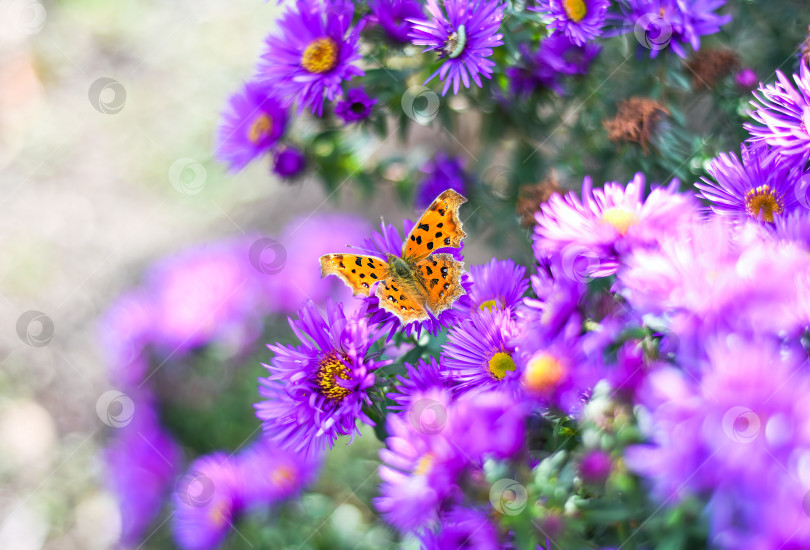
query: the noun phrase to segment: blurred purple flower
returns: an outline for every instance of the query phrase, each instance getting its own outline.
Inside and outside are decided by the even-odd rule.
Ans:
[[[217,157],[228,165],[230,171],[238,171],[245,167],[249,162],[272,149],[283,135],[287,124],[287,110],[271,93],[270,89],[253,83],[247,83],[241,91],[230,98],[229,110],[224,113],[218,137]]]
[[[290,325],[301,341],[296,347],[277,344],[268,346],[275,354],[267,368],[270,376],[260,379],[259,393],[264,399],[255,405],[257,417],[262,421],[266,437],[286,449],[303,454],[311,455],[333,446],[339,435],[359,435],[357,419],[373,427],[374,423],[363,411],[363,406],[372,404],[368,392],[375,382],[374,370],[389,363],[375,360],[367,356],[372,343],[378,339],[380,333],[370,329],[361,312],[356,316],[346,316],[341,307],[327,300],[325,318],[311,301],[300,310],[298,320],[290,319]]]
[[[594,43],[588,43],[583,46],[574,45],[564,34],[554,34],[541,41],[535,52],[531,52],[528,46],[524,44],[520,45],[522,60],[520,66],[507,68],[506,73],[509,78],[513,92],[517,95],[527,95],[544,88],[549,88],[562,95],[566,93],[561,82],[564,76],[587,74],[591,63],[601,50],[601,46]]]
[[[493,48],[503,44],[503,35],[498,32],[506,5],[499,0],[444,0],[442,9],[438,0],[427,0],[427,8],[432,20],[408,19],[414,26],[409,36],[414,45],[425,46],[424,52],[435,51],[444,60],[439,68],[426,80],[425,84],[437,76],[445,82],[442,95],[446,94],[452,84],[454,94],[457,94],[462,83],[469,89],[471,79],[478,87],[482,87],[480,75],[490,79],[495,62],[488,58],[492,56]]]
[[[468,195],[466,180],[468,178],[464,175],[462,158],[448,156],[444,153],[437,153],[433,159],[422,166],[421,171],[425,175],[418,187],[416,198],[416,206],[420,208],[426,208],[445,190],[452,189],[463,195]]]
[[[261,439],[239,454],[238,461],[239,472],[242,480],[241,498],[246,507],[271,504],[290,498],[300,493],[305,487],[316,479],[321,465],[321,456],[307,457],[282,448],[265,439]]]
[[[392,41],[402,44],[410,43],[409,35],[414,25],[409,20],[414,19],[419,19],[423,17],[422,5],[416,0],[369,0],[368,5],[373,15],[372,21],[378,23]]]
[[[420,358],[416,365],[404,364],[408,376],[397,375],[397,383],[395,387],[396,392],[388,393],[387,397],[395,401],[396,405],[389,405],[388,410],[399,412],[408,409],[413,400],[414,396],[435,388],[444,389],[452,389],[454,384],[447,376],[446,369],[435,358],[431,357],[429,363]]]
[[[298,100],[300,114],[307,107],[314,115],[321,116],[324,100],[334,101],[341,92],[342,83],[365,73],[354,64],[359,61],[358,41],[360,28],[350,28],[354,12],[353,3],[347,0],[320,0],[312,1],[298,0],[294,7],[289,7],[279,21],[280,34],[269,36],[266,41],[266,49],[258,69],[257,81],[272,86],[278,96],[289,103]]]
[[[470,267],[470,276],[473,283],[472,287],[468,294],[468,300],[459,305],[458,309],[467,313],[487,309],[509,309],[513,312],[522,303],[523,297],[528,289],[529,282],[526,276],[526,270],[523,266],[517,265],[510,259],[504,260],[493,259],[485,265],[478,265]]]
[[[306,167],[307,162],[306,157],[297,147],[287,146],[275,154],[273,164],[273,172],[283,179],[292,179],[300,175]]]
[[[368,119],[371,115],[373,106],[377,104],[378,100],[370,98],[362,88],[354,88],[345,93],[345,98],[339,101],[335,108],[335,113],[343,119],[346,124],[360,121]]]
[[[235,459],[222,452],[217,452],[195,460],[184,475],[180,478],[173,496],[173,532],[176,543],[184,550],[208,550],[216,548],[224,540],[232,526],[236,515],[244,505],[241,495],[243,483]]]
[[[750,67],[746,67],[739,71],[735,76],[735,83],[740,90],[744,92],[749,92],[755,88],[759,80],[754,70]]]
[[[423,550],[457,550],[461,548],[472,550],[498,550],[504,547],[499,541],[497,529],[485,512],[468,508],[456,507],[442,515],[438,532],[432,531],[426,531],[420,538]]]

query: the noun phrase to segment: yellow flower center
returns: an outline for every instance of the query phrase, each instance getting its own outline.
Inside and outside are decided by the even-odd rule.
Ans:
[[[263,114],[255,119],[248,131],[248,137],[252,144],[257,144],[271,133],[273,125],[270,116]]]
[[[312,73],[324,73],[334,68],[337,63],[338,51],[338,46],[331,38],[325,37],[316,40],[309,44],[303,53],[301,61],[303,67],[308,71]]]
[[[587,8],[584,0],[563,0],[563,7],[569,19],[575,22],[581,21],[587,14]]]
[[[516,367],[515,363],[510,354],[503,352],[498,352],[489,359],[488,366],[489,371],[496,380],[502,380],[506,375],[506,371],[514,371]]]
[[[230,506],[226,498],[213,503],[209,509],[208,516],[210,521],[214,527],[219,528],[223,527],[229,520],[229,510]]]
[[[352,391],[337,384],[337,379],[349,380],[350,378],[347,368],[340,358],[333,354],[326,357],[320,362],[318,371],[316,377],[316,379],[321,395],[339,403]]]
[[[768,185],[763,185],[747,192],[745,199],[745,204],[748,214],[757,219],[761,219],[772,224],[774,220],[774,214],[781,214],[784,210],[780,199]]]
[[[601,220],[614,228],[622,235],[626,235],[630,227],[634,225],[638,222],[638,217],[636,213],[619,207],[611,207],[602,212]]]
[[[529,390],[536,393],[545,393],[553,389],[561,380],[565,374],[565,369],[559,360],[549,353],[543,352],[539,352],[529,361],[526,371],[523,376],[523,382],[525,387]]]
[[[432,454],[428,453],[420,458],[413,472],[416,475],[424,475],[429,472],[432,466],[434,459]]]
[[[480,310],[482,311],[487,310],[494,310],[498,309],[498,303],[497,301],[493,299],[494,300],[487,300],[480,304],[479,309]]]
[[[288,487],[292,486],[296,479],[295,472],[290,468],[286,466],[281,466],[271,471],[270,476],[272,483],[279,486]]]

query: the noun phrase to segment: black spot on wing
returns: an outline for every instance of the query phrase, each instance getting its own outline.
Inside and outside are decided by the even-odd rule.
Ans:
[[[421,246],[422,240],[421,236],[417,236],[419,237],[416,237],[416,243]]]
[[[362,267],[362,259],[359,257],[357,257],[355,261],[355,263],[358,267]]]
[[[378,276],[376,274],[372,273],[371,272],[370,277],[376,280],[377,278],[378,280]]]
[[[418,227],[420,230],[427,231],[429,230],[429,224],[426,224],[422,223],[424,224],[419,224]]]
[[[439,281],[439,279],[435,278],[434,278],[430,280],[431,286],[435,286]]]
[[[432,275],[433,273],[433,271],[431,267],[429,266],[425,266],[426,271],[428,275]]]
[[[433,248],[433,242],[428,242],[426,246],[428,250],[432,250]]]

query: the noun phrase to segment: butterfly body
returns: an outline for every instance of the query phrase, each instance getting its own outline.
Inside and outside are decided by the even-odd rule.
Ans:
[[[437,315],[450,308],[457,298],[466,293],[459,281],[464,263],[454,259],[450,254],[432,252],[441,248],[459,247],[465,234],[458,216],[458,209],[467,199],[451,189],[440,194],[423,214],[404,242],[401,257],[388,253],[385,261],[375,256],[347,254],[328,254],[320,258],[322,276],[333,274],[342,279],[353,291],[354,295],[377,296],[381,307],[396,315],[404,323],[428,319],[431,313]]]

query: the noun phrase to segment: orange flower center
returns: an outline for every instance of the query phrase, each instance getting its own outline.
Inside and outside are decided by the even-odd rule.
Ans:
[[[341,386],[337,383],[337,379],[349,380],[350,377],[346,366],[337,355],[333,354],[324,358],[319,364],[319,368],[316,376],[316,380],[322,395],[338,403],[351,393],[349,389]]]
[[[270,475],[270,480],[276,485],[286,487],[291,487],[294,483],[296,479],[295,472],[287,466],[280,466],[272,471]]]
[[[580,22],[587,14],[587,8],[584,0],[563,0],[563,7],[569,19],[575,22]]]
[[[255,119],[248,131],[248,137],[252,144],[257,144],[271,134],[273,125],[271,117],[266,114],[262,114]]]
[[[546,393],[553,389],[562,379],[565,374],[565,368],[557,358],[546,352],[541,351],[534,356],[529,362],[523,377],[524,386],[529,390],[536,393]]]
[[[325,37],[316,40],[309,44],[303,53],[301,61],[303,67],[308,71],[312,73],[324,73],[334,68],[337,63],[338,51],[338,47],[333,39]]]
[[[746,212],[756,219],[760,219],[773,224],[775,214],[781,214],[783,211],[783,206],[780,199],[768,185],[763,185],[747,192],[745,199]]]

